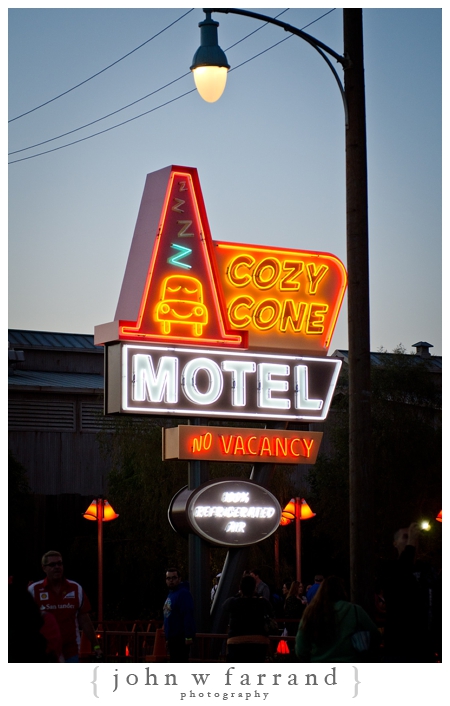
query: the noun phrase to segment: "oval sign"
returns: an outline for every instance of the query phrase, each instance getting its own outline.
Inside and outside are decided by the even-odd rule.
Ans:
[[[171,524],[177,529],[188,529],[212,544],[219,546],[237,547],[255,544],[267,538],[278,528],[281,517],[281,508],[277,499],[265,488],[253,482],[233,478],[216,481],[210,481],[187,493],[185,488],[172,501],[170,515]]]

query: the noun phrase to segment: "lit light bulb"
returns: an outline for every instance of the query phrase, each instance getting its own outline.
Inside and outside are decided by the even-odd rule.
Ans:
[[[428,531],[430,529],[430,525],[428,521],[425,521],[421,522],[421,529],[425,531]]]
[[[215,102],[220,98],[224,91],[226,85],[228,70],[226,67],[212,66],[200,66],[193,69],[194,80],[197,89],[201,97],[207,102]]]

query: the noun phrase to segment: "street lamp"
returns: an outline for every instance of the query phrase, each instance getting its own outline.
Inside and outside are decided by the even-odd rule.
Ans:
[[[199,24],[201,31],[201,45],[194,56],[191,68],[197,89],[204,100],[208,102],[215,102],[220,98],[225,88],[229,66],[225,54],[219,46],[218,41],[217,30],[219,23],[211,19],[211,13],[206,11],[206,19]]]
[[[211,13],[216,12],[238,14],[274,24],[295,35],[305,40],[318,51],[329,66],[336,80],[343,99],[346,123],[347,126],[347,108],[344,88],[336,71],[327,56],[328,53],[345,68],[349,65],[349,60],[312,36],[293,26],[273,18],[257,13],[245,10],[225,8],[221,9],[204,9],[206,19],[199,24],[201,31],[201,43],[194,56],[190,70],[192,71],[197,89],[202,98],[208,102],[216,102],[224,92],[229,65],[225,54],[218,44],[218,35],[217,30],[219,23],[212,20]]]
[[[116,519],[119,515],[115,513],[112,507],[107,500],[100,497],[93,500],[83,516],[85,519],[97,522],[98,554],[98,621],[101,625],[103,621],[103,522],[107,522]]]
[[[346,145],[346,225],[348,292],[348,320],[349,352],[348,361],[349,385],[349,498],[350,520],[350,575],[351,599],[372,613],[374,573],[374,531],[373,476],[371,452],[370,364],[369,289],[368,216],[365,98],[362,17],[362,8],[343,8],[344,50],[342,55],[303,31],[275,18],[241,9],[205,9],[206,19],[200,24],[202,45],[196,53],[191,68],[195,78],[197,70],[202,69],[202,84],[201,93],[210,96],[205,100],[218,100],[225,87],[223,75],[228,70],[226,57],[218,45],[217,24],[210,19],[213,12],[241,15],[273,24],[304,40],[320,54],[332,72],[340,91],[344,105]],[[222,69],[222,86],[215,89],[210,87],[218,68]],[[344,70],[344,87],[329,58],[335,59]]]
[[[296,580],[301,583],[301,527],[300,522],[303,520],[310,519],[316,515],[307,503],[305,499],[297,497],[291,499],[282,512],[280,523],[281,526],[289,524],[295,520],[296,526]]]

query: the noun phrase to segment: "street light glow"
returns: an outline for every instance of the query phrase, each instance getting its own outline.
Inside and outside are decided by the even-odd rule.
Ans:
[[[227,74],[230,67],[225,54],[218,44],[218,37],[217,30],[219,23],[211,19],[211,12],[205,11],[206,19],[199,24],[201,32],[201,43],[194,56],[191,68],[194,76],[196,87],[201,97],[207,102],[216,102],[221,96],[225,88],[227,78]]]
[[[207,102],[212,103],[217,101],[222,95],[226,85],[228,70],[226,67],[212,66],[201,66],[192,70],[196,87],[201,97]]]

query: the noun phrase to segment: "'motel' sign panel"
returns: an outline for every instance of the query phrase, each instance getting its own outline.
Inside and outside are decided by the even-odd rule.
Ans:
[[[194,349],[120,343],[106,347],[107,381],[105,395],[106,413],[123,413],[232,418],[261,420],[272,419],[291,421],[321,421],[326,418],[341,365],[341,360],[330,358],[311,358],[250,352],[207,349]]]

